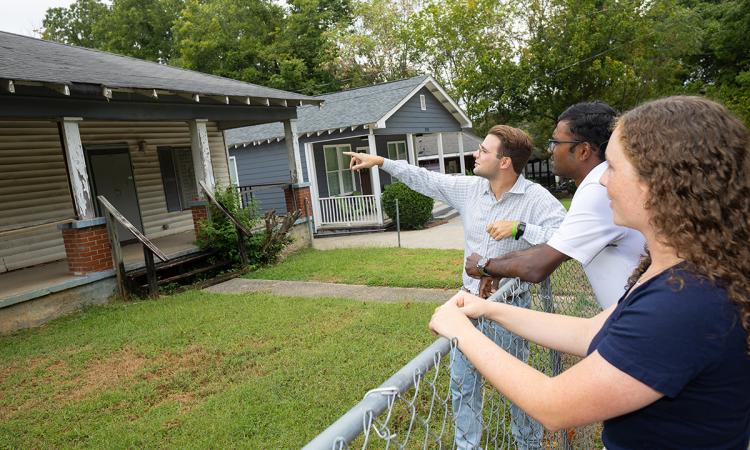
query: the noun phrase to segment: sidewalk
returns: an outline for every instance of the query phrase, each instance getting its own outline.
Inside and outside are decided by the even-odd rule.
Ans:
[[[460,216],[450,219],[447,223],[423,230],[407,231],[401,231],[401,246],[407,248],[464,249],[464,232]],[[327,250],[335,248],[358,247],[398,247],[398,241],[397,233],[392,231],[319,238],[313,239],[313,248],[320,250]]]
[[[240,294],[261,292],[280,296],[320,298],[318,297],[328,297],[355,299],[361,301],[402,302],[406,301],[443,303],[456,293],[457,289],[398,288],[328,283],[273,280],[255,280],[240,278],[235,278],[219,284],[203,289],[204,292],[226,294]]]

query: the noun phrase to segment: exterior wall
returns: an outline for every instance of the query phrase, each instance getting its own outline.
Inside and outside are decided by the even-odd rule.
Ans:
[[[278,142],[239,149],[233,149],[228,152],[236,158],[237,169],[240,186],[248,186],[271,183],[290,183],[290,178],[286,144],[285,140]],[[274,208],[278,214],[286,214],[287,212],[283,188],[282,187],[258,191],[254,196],[259,205],[260,211],[264,212]],[[303,168],[303,173],[306,169],[306,164]]]
[[[67,177],[64,155],[61,144],[57,124],[49,121],[0,121],[0,273],[41,263],[66,258],[62,235],[54,223],[12,232],[7,230],[48,222],[62,221],[75,218]]]
[[[124,144],[129,148],[144,231],[146,237],[158,237],[177,233],[193,229],[192,214],[187,204],[185,211],[168,213],[157,153],[157,147],[190,147],[191,143],[190,131],[186,122],[105,122],[83,121],[79,124],[83,148],[89,148],[101,145]],[[219,185],[228,185],[229,179],[226,152],[222,135],[214,122],[209,122],[207,126],[214,176]],[[138,143],[142,141],[146,142],[146,152],[140,152]]]
[[[54,224],[30,227],[43,222],[57,222],[74,219],[74,212],[68,185],[64,156],[56,123],[48,121],[0,121],[0,273],[15,269],[66,258],[62,235]],[[139,203],[145,234],[151,238],[186,231],[193,228],[191,211],[167,213],[161,174],[156,151],[157,146],[189,147],[191,139],[187,122],[112,122],[80,121],[79,126],[84,147],[113,144],[129,148]],[[207,124],[215,180],[221,184],[229,184],[226,150],[222,134],[213,121]],[[146,152],[141,152],[138,146],[139,141],[146,141]],[[25,230],[8,232],[11,228],[25,228]]]
[[[387,133],[413,133],[461,131],[460,123],[450,114],[426,87],[413,96],[394,114],[386,121],[386,129]],[[426,110],[421,110],[420,95],[425,95]]]
[[[358,147],[367,147],[369,142],[361,137],[356,138],[342,139],[334,141],[313,143],[313,153],[315,158],[316,176],[318,184],[318,190],[320,197],[329,197],[326,175],[326,172],[323,149],[323,145],[336,144],[350,144],[353,152]],[[376,143],[376,151],[378,155],[388,159],[387,142],[406,141],[406,136],[401,134],[394,135],[376,135],[375,139]],[[385,170],[380,170],[380,178],[381,190],[393,182],[392,178]],[[358,190],[359,188],[359,180],[355,177]]]

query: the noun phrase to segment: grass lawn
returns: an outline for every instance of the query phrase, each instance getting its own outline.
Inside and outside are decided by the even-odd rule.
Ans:
[[[299,448],[356,403],[367,390],[377,386],[435,339],[425,327],[435,305],[425,304],[383,304],[325,299],[280,298],[262,294],[238,296],[209,294],[192,291],[151,301],[120,303],[89,309],[38,328],[0,337],[0,448],[66,448],[75,447],[120,448],[168,447],[173,448]]]
[[[572,197],[568,197],[570,198],[565,198],[559,199],[565,209],[568,210],[570,209],[570,205],[572,200]]]
[[[321,251],[312,249],[306,249],[292,255],[280,264],[255,271],[245,275],[246,278],[312,281],[379,286],[435,288],[459,288],[461,284],[461,276],[463,268],[463,250],[451,250],[391,248],[350,248]]]

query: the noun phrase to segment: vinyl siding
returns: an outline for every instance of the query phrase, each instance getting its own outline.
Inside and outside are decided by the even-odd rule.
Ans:
[[[426,87],[419,91],[413,96],[395,113],[387,120],[385,129],[376,131],[383,134],[388,133],[428,133],[456,131],[462,130],[458,121],[448,112]],[[420,95],[424,95],[426,103],[426,110],[421,110]]]
[[[68,184],[64,156],[56,123],[39,121],[0,121],[0,231],[15,227],[23,227],[33,223],[59,221],[75,217]],[[167,213],[156,149],[158,146],[189,147],[191,141],[188,125],[184,122],[109,122],[83,121],[79,123],[82,142],[85,148],[108,145],[115,145],[129,149],[141,215],[146,235],[151,238],[193,229],[191,211]],[[62,236],[54,223],[21,231],[0,234],[0,272],[16,269],[65,258]],[[223,137],[215,123],[209,122],[207,126],[215,180],[225,186],[229,181],[226,153]],[[145,140],[147,144],[145,153],[138,150],[138,143]]]

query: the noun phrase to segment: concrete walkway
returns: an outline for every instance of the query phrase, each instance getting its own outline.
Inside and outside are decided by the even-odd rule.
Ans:
[[[331,297],[353,299],[363,301],[402,302],[406,301],[442,303],[449,299],[458,290],[411,288],[398,288],[313,282],[270,280],[255,280],[240,278],[235,278],[219,284],[203,289],[204,292],[227,294],[237,294],[261,292],[280,296],[307,297]]]
[[[464,249],[463,226],[459,215],[451,219],[445,224],[422,230],[408,231],[401,231],[401,246],[407,248]],[[313,248],[321,250],[350,247],[397,247],[398,243],[397,233],[393,231],[318,238],[313,239]]]

